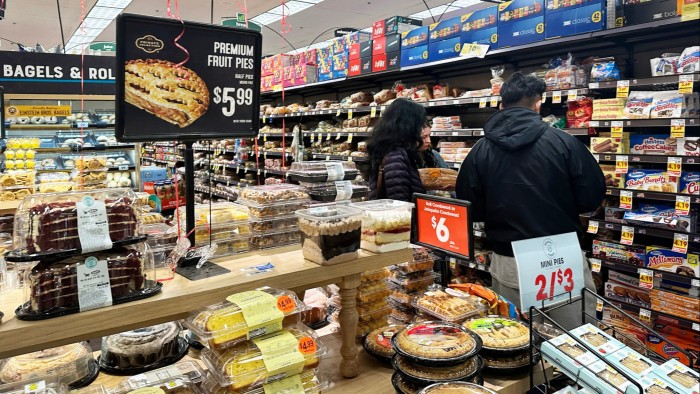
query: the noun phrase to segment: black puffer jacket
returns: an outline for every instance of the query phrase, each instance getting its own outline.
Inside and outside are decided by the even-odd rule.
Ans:
[[[486,235],[491,247],[498,254],[512,256],[511,241],[533,238],[581,230],[578,214],[596,210],[605,195],[605,183],[603,174],[597,163],[584,144],[571,135],[548,126],[537,113],[527,108],[515,107],[496,112],[485,124],[485,137],[476,144],[465,160],[458,175],[456,190],[458,198],[473,202],[473,221],[484,221]]]
[[[370,188],[369,199],[386,198],[410,202],[413,193],[426,193],[419,175],[417,165],[411,161],[405,149],[401,148],[395,148],[386,155],[384,161],[384,171],[383,192],[378,193],[377,188],[377,173],[370,174]]]

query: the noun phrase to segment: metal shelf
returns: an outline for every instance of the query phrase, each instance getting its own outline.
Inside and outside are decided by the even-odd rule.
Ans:
[[[629,87],[645,87],[649,86],[662,85],[666,86],[671,85],[678,85],[680,77],[680,75],[671,75],[667,76],[663,76],[635,79],[629,79]],[[614,89],[617,87],[618,81],[607,81],[605,82],[589,83],[589,89],[593,90],[598,89]],[[700,74],[696,73],[684,75],[691,75],[693,82],[700,82]]]
[[[294,134],[292,133],[259,133],[258,136],[258,138],[267,138],[278,137],[280,138],[284,136],[284,137],[288,137],[293,138]]]
[[[646,267],[640,267],[618,262],[592,257],[589,259],[599,260],[603,266],[618,271],[623,271],[632,274],[639,274],[641,270],[648,270],[653,272],[655,278],[659,278],[663,280],[668,280],[684,284],[691,287],[700,288],[700,279],[677,274],[671,272],[653,269]]]
[[[598,156],[598,160],[604,162],[616,162],[619,157],[627,157],[629,163],[650,163],[667,164],[669,157],[680,157],[682,164],[690,164],[688,165],[700,164],[700,157],[665,155],[654,155],[632,154],[616,154],[594,153],[594,156]]]
[[[700,332],[700,323],[696,322],[669,314],[653,310],[652,310],[629,304],[616,300],[606,299],[611,303],[628,312],[630,312],[634,315],[639,316],[641,310],[643,309],[650,312],[652,322],[653,321],[660,316],[664,316],[666,318],[673,319],[677,322],[679,326],[685,328]]]
[[[629,190],[620,188],[616,188],[608,187],[606,191],[606,195],[611,196],[619,196],[621,191],[627,191],[632,192],[633,198],[648,199],[667,201],[675,202],[677,196],[689,197],[691,203],[700,203],[700,197],[686,194],[669,193],[646,191]]]
[[[460,162],[446,162],[447,165],[452,168],[456,168],[458,169],[460,168],[462,163]]]
[[[347,161],[349,157],[355,162],[369,162],[369,157],[355,157],[339,155],[332,155],[326,154],[312,153],[312,159],[326,160]]]
[[[671,122],[676,119],[667,118],[663,119],[619,119],[618,121],[623,122],[623,127],[671,127]],[[611,127],[612,120],[606,120],[602,121],[589,121],[589,127]],[[681,118],[685,120],[685,126],[700,126],[700,118]]]
[[[289,152],[272,152],[259,150],[257,154],[258,157],[262,156],[265,157],[269,156],[274,157],[282,157],[283,155],[287,157],[291,157],[293,153]]]
[[[372,132],[349,132],[345,131],[337,132],[318,132],[304,131],[303,134],[304,137],[309,137],[313,135],[318,138],[319,136],[323,140],[327,139],[329,134],[331,136],[331,140],[339,136],[343,137],[344,136],[346,137],[352,134],[354,138],[355,137],[359,137],[363,138],[371,136]]]
[[[589,128],[567,128],[561,130],[571,135],[578,136],[588,136],[589,134]]]
[[[695,233],[691,233],[653,228],[628,224],[624,224],[608,222],[604,220],[600,220],[593,218],[590,219],[599,223],[599,229],[604,229],[616,231],[621,231],[623,226],[625,226],[633,228],[636,235],[643,235],[669,239],[673,239],[676,233],[688,235],[688,242],[700,243],[700,234]]]
[[[456,137],[481,137],[485,134],[483,129],[458,129],[460,130],[442,131],[432,131],[430,136],[437,137],[447,137],[451,136]]]

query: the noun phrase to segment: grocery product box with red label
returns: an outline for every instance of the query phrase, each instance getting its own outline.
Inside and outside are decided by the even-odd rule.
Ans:
[[[694,231],[695,227],[695,216],[694,212],[689,216],[684,216],[676,214],[675,207],[670,205],[642,203],[634,210],[625,212],[624,219],[627,223],[638,225],[688,233]]]
[[[355,59],[350,59],[348,63],[348,75],[349,77],[361,75],[361,59],[359,58],[353,58]]]
[[[592,253],[594,257],[606,260],[628,264],[635,266],[644,266],[646,257],[644,247],[636,245],[623,245],[611,242],[599,240],[595,239],[592,244]]]
[[[295,66],[295,73],[294,77],[296,86],[317,82],[317,68],[315,65],[307,64],[300,64]]]
[[[294,86],[295,78],[295,67],[293,66],[288,66],[283,68],[283,86],[285,87],[289,87]]]
[[[693,253],[686,254],[672,251],[671,249],[657,246],[646,246],[646,266],[651,269],[665,271],[675,273],[681,275],[693,277],[700,277],[699,256]]]
[[[330,45],[321,48],[317,48],[316,53],[316,58],[317,64],[321,64],[321,62],[330,60],[330,59],[332,55],[332,48]]]
[[[399,51],[401,47],[401,34],[393,34],[376,38],[372,42],[372,56],[376,56],[381,54]]]
[[[344,36],[346,40],[346,44],[348,48],[352,45],[360,43],[369,41],[371,38],[371,34],[368,32],[361,31],[357,31],[346,35]]]
[[[383,36],[393,34],[399,34],[412,29],[422,26],[422,20],[399,16],[394,16],[380,21],[374,22],[372,30],[372,39]]]
[[[278,54],[271,57],[272,59],[272,68],[273,70],[282,69],[285,67],[293,65],[292,60],[292,56],[287,54]]]
[[[457,37],[453,38],[429,43],[428,55],[429,61],[436,61],[456,57],[459,55],[461,48],[461,37]]]
[[[677,154],[681,156],[700,156],[700,138],[696,137],[677,138]]]
[[[606,9],[606,1],[599,0],[591,2],[586,2],[584,6],[567,7],[555,9],[547,9],[545,13],[545,22],[546,26],[545,37],[550,38],[568,36],[606,29],[606,19],[605,15]]]
[[[374,59],[370,56],[366,56],[368,57],[362,57],[360,60],[360,73],[361,75],[370,74],[372,71],[372,59]]]
[[[461,17],[456,17],[434,23],[429,25],[429,41],[430,43],[447,39],[460,36],[461,34]]]
[[[475,31],[488,29],[497,27],[498,13],[498,6],[492,6],[467,14],[461,16],[460,19],[462,34],[473,32]]]
[[[425,45],[428,43],[429,26],[424,26],[405,32],[401,33],[401,49],[408,48]]]
[[[371,56],[373,41],[363,41],[365,42],[356,43],[349,46],[349,60],[355,59],[359,59],[366,56]]]
[[[371,68],[372,72],[378,72],[391,70],[395,70],[399,69],[401,56],[400,51],[393,51],[395,52],[380,54],[372,57],[372,64]]]
[[[428,45],[423,45],[410,48],[403,48],[401,51],[401,64],[403,67],[415,65],[424,63],[428,61]]]
[[[468,33],[464,33],[462,36],[462,44],[474,44],[489,45],[489,50],[496,49],[499,47],[498,35],[497,26],[492,28],[472,31]]]
[[[674,176],[671,176],[666,172],[662,170],[652,169],[631,169],[626,173],[625,186],[626,189],[635,190],[658,191],[658,192],[677,193],[678,187],[678,178]]]

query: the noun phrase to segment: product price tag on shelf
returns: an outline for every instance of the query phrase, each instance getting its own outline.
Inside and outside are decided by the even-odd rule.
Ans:
[[[330,132],[328,132],[326,137],[326,141],[330,141],[331,140],[331,136],[332,137]]]
[[[632,245],[634,240],[634,228],[629,226],[622,226],[621,233],[621,239],[620,243],[626,245]]]
[[[372,106],[370,110],[370,116],[371,118],[375,118],[377,115],[377,108],[376,106]]]
[[[616,97],[619,98],[627,98],[629,94],[629,81],[627,80],[621,80],[617,82]]]
[[[487,98],[485,97],[481,97],[479,103],[479,108],[486,108],[487,104]]]
[[[261,170],[259,167],[257,170],[257,175],[260,176],[261,174]]]
[[[315,135],[314,133],[310,133],[310,142],[312,145],[315,141]]]
[[[591,264],[591,271],[596,273],[600,272],[602,265],[602,264],[601,260],[593,258],[589,258],[591,259],[588,259]]]
[[[336,116],[339,117],[341,115],[342,111],[342,109],[338,109],[336,113]]]
[[[266,123],[266,116],[264,115],[263,114],[262,121],[263,124]]]
[[[593,157],[596,161],[597,162],[601,161],[600,160],[600,156],[598,154],[594,154],[592,155]]]
[[[543,94],[542,97],[541,102],[543,105],[546,101],[546,97],[547,98],[546,94]]]
[[[674,236],[672,251],[679,253],[686,254],[688,249],[688,235],[686,234],[675,233]]]
[[[639,274],[639,287],[647,289],[651,289],[653,288],[654,276],[653,271],[646,269],[640,269],[638,270]]]
[[[690,197],[688,196],[676,196],[675,211],[676,214],[682,216],[686,216],[689,214],[690,204]]]
[[[31,383],[24,386],[24,393],[27,394],[40,393],[44,393],[46,389],[46,385],[44,380],[39,381]]]
[[[622,121],[611,121],[611,137],[614,138],[623,138],[623,132],[624,122]]]
[[[349,162],[349,163],[353,162],[353,160],[352,156],[348,156],[347,158],[347,162]]]
[[[352,143],[353,137],[353,133],[349,133],[348,136],[347,142],[350,144]]]
[[[336,135],[336,136],[335,140],[338,141],[336,140],[340,140],[341,136],[341,134],[339,131]]]
[[[604,304],[602,300],[598,299],[597,298],[596,305],[596,311],[598,312],[602,312]]]
[[[599,227],[599,223],[598,221],[590,220],[589,221],[587,232],[593,234],[597,234]]]
[[[429,107],[431,107],[435,106],[435,102],[434,101],[430,101],[428,104]]]
[[[671,138],[684,138],[685,136],[685,119],[671,119]]]
[[[700,324],[696,323],[692,323],[692,330],[696,331],[700,331]]]
[[[267,135],[265,134],[263,134],[263,141],[266,142],[267,142]]]
[[[88,128],[89,126],[89,122],[85,121],[77,121],[76,124],[77,128]]]
[[[700,279],[692,279],[691,282],[691,286],[693,287],[700,288]]]
[[[557,104],[562,102],[562,92],[560,91],[555,91],[553,92],[552,93],[552,103]]]
[[[348,109],[348,119],[352,119],[353,117],[353,111],[352,109]]]
[[[567,101],[576,101],[577,99],[577,90],[575,89],[571,89],[573,90],[569,90],[567,94]]]
[[[679,86],[678,93],[683,94],[692,94],[693,90],[693,75],[680,75],[679,78]]]
[[[326,161],[330,161],[331,157],[330,155],[326,155],[325,158]]]
[[[615,173],[618,174],[626,174],[628,171],[628,156],[624,155],[617,155]]]
[[[452,101],[453,106],[454,105],[458,105],[460,104],[460,100],[458,99],[456,99]]]
[[[681,162],[681,158],[679,157],[668,157],[667,162],[667,172],[669,176],[680,177],[682,168]]]
[[[640,308],[639,315],[639,320],[643,322],[650,323],[651,323],[651,313],[650,311],[643,308]]]
[[[125,171],[129,170],[129,165],[119,165],[118,168],[119,171]]]
[[[498,108],[498,96],[492,96],[490,100],[490,107],[496,108],[497,106]]]
[[[620,193],[620,203],[619,207],[622,209],[626,209],[627,210],[632,209],[633,201],[633,193],[630,191],[625,190],[621,190]]]

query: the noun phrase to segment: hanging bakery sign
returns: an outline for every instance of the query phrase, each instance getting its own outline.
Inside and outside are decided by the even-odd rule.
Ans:
[[[87,56],[71,55],[28,52],[20,52],[0,51],[0,83],[7,94],[58,94],[115,95],[115,61],[114,57]]]
[[[188,141],[237,137],[253,137],[259,128],[259,102],[262,35],[258,32],[244,29],[128,14],[122,14],[117,19],[117,103],[116,136],[120,141]]]

